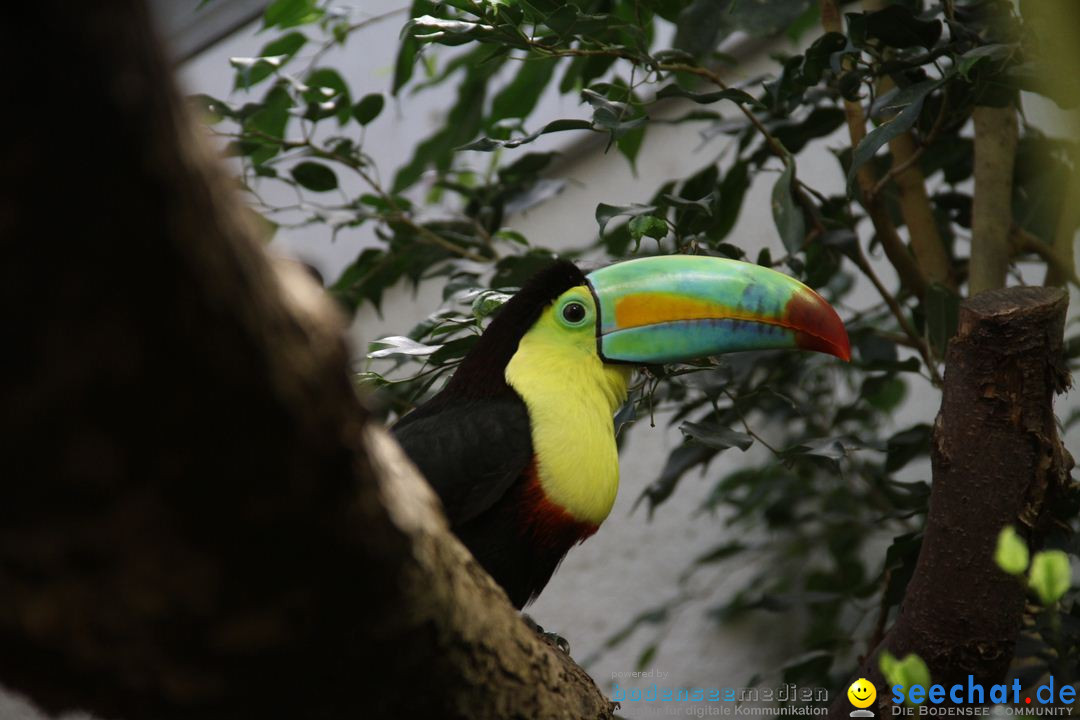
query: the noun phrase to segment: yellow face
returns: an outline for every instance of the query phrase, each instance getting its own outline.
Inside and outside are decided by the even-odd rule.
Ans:
[[[582,286],[569,289],[546,309],[534,325],[522,338],[506,369],[506,381],[525,400],[531,420],[533,445],[538,457],[539,480],[548,500],[565,510],[576,520],[598,525],[608,516],[615,499],[618,486],[618,453],[613,430],[613,414],[626,399],[628,382],[634,366],[604,364],[597,353],[595,306],[588,288]]]
[[[857,708],[865,708],[871,705],[876,699],[876,689],[874,685],[864,678],[860,678],[853,683],[849,688],[847,693],[850,703]]]

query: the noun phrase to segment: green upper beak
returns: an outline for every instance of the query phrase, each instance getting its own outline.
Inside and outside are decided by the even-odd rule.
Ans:
[[[813,290],[785,274],[750,263],[704,256],[671,255],[636,259],[605,267],[586,275],[596,302],[598,351],[603,361],[642,364],[659,364],[683,361],[743,350],[798,348],[828,353],[849,361],[851,349],[845,327],[834,309]]]

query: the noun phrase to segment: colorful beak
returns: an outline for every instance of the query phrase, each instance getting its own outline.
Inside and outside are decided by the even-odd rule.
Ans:
[[[714,257],[675,255],[636,259],[615,264],[591,272],[587,278],[598,308],[597,329],[598,352],[604,361],[640,364],[659,364],[677,362],[744,350],[795,348],[828,353],[849,361],[850,345],[846,330],[835,310],[813,290],[785,274],[754,264]]]

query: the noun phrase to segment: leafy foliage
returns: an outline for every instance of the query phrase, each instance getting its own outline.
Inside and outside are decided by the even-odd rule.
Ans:
[[[687,564],[684,585],[699,568],[753,555],[760,570],[710,615],[723,624],[751,612],[778,613],[798,628],[795,658],[783,670],[783,681],[832,686],[849,671],[894,616],[917,557],[929,488],[925,467],[931,427],[925,422],[890,434],[882,430],[915,384],[937,383],[944,350],[954,330],[971,229],[972,143],[968,121],[974,105],[1014,101],[1019,88],[1045,93],[1064,105],[1077,100],[1039,82],[1047,64],[1025,19],[1003,0],[934,3],[904,0],[874,12],[847,12],[842,29],[819,30],[819,3],[806,0],[482,0],[414,1],[404,28],[391,89],[394,94],[454,83],[457,95],[440,128],[419,143],[388,185],[364,148],[365,127],[384,121],[382,94],[353,97],[346,74],[320,64],[324,54],[379,18],[356,19],[317,0],[276,0],[265,10],[264,25],[277,34],[255,58],[235,58],[236,86],[262,95],[243,105],[201,95],[195,100],[241,162],[253,205],[271,220],[287,210],[333,232],[371,224],[378,236],[327,289],[347,311],[381,304],[386,289],[405,281],[442,283],[445,306],[400,336],[383,339],[371,348],[375,370],[359,374],[356,382],[380,392],[389,413],[401,414],[433,392],[473,345],[486,320],[514,289],[554,255],[505,225],[508,215],[549,198],[565,181],[550,175],[554,154],[522,147],[553,133],[596,135],[634,166],[654,122],[683,122],[706,138],[726,138],[725,155],[643,197],[596,207],[597,240],[572,252],[620,258],[632,253],[698,253],[746,259],[798,276],[842,309],[860,275],[881,291],[881,303],[846,313],[855,356],[850,365],[783,353],[747,353],[693,365],[646,368],[617,420],[623,441],[639,417],[663,417],[686,436],[640,499],[650,513],[659,510],[689,473],[706,472],[713,488],[702,510],[717,516],[718,546]],[[1066,200],[1063,189],[1076,157],[1076,145],[1025,125],[1014,180],[1015,227],[1048,246]],[[898,204],[896,177],[905,168],[919,172],[954,284],[917,283],[903,273],[895,289],[879,279],[889,262],[869,252],[895,234],[903,240],[909,220]],[[1043,670],[1068,667],[1080,637],[1080,602],[1062,589],[1060,560],[1046,560],[1034,587],[1060,601],[1058,618],[1022,646]],[[734,61],[719,49],[736,31],[763,38],[785,33],[771,78],[730,88],[716,67]],[[753,179],[772,176],[772,211],[786,255],[743,247],[729,239]],[[853,106],[874,124],[834,153],[847,192],[826,195],[799,176],[798,155],[825,137],[833,148]],[[643,625],[658,629],[643,658],[652,657],[687,588],[643,611],[609,641],[613,647]],[[535,112],[544,93],[574,94],[583,101],[580,117],[538,118]],[[760,446],[767,458],[721,476],[708,469],[718,454]],[[257,190],[271,182],[292,186],[300,200],[288,209],[262,204]],[[899,162],[889,141],[910,137],[916,154]],[[878,182],[869,195],[854,179],[867,168]],[[907,657],[892,669],[912,673],[915,662]],[[887,544],[884,562],[867,551]],[[1071,363],[1080,355],[1080,341],[1072,340]],[[660,109],[683,107],[674,119]],[[1062,517],[1075,526],[1075,507]],[[883,200],[885,213],[867,211]]]
[[[931,676],[928,668],[924,661],[916,654],[910,654],[899,660],[888,652],[883,652],[879,661],[879,665],[889,687],[900,685],[906,688],[920,687],[929,688],[931,684]],[[910,697],[905,696],[905,705],[914,706]]]

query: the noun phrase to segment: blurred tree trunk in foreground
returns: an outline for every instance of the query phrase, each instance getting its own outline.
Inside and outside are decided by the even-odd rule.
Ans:
[[[140,2],[115,0],[103,3],[36,2],[14,11],[8,68],[35,63],[8,91],[32,105],[7,115],[18,124],[1,138],[0,234],[6,251],[0,274],[6,342],[0,396],[4,481],[0,505],[0,681],[25,692],[48,711],[81,706],[109,717],[471,717],[609,717],[611,706],[570,658],[539,640],[448,530],[430,490],[354,399],[338,317],[303,272],[284,263],[276,269],[256,243],[232,188],[188,120]],[[45,32],[59,52],[42,54],[36,44]]]

